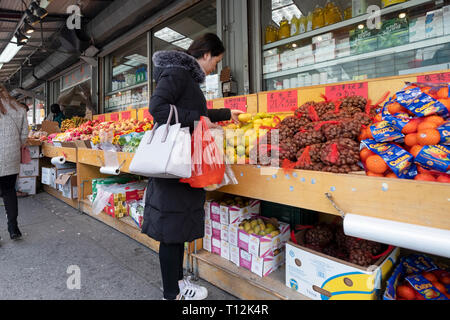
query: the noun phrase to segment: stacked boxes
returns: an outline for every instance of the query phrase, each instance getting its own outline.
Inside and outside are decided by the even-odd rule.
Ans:
[[[58,165],[58,167],[42,167],[41,172],[41,183],[49,186],[61,192],[63,197],[71,199],[78,199],[78,193],[76,173],[76,165],[72,163],[66,163],[62,165]]]
[[[261,203],[257,200],[247,200],[247,204],[241,205],[245,201],[240,198],[235,198],[239,201],[207,201],[205,204],[205,235],[203,239],[203,248],[208,251],[217,254],[238,266],[246,269],[260,276],[265,276],[275,270],[284,263],[284,245],[289,238],[290,233],[289,225],[282,223],[276,223],[279,229],[279,234],[271,236],[267,235],[263,236],[254,234],[250,234],[246,232],[242,225],[246,221],[257,219],[265,219],[268,223],[274,221],[259,216]]]
[[[39,169],[40,147],[38,146],[27,146],[30,151],[31,161],[27,164],[20,164],[19,176],[16,183],[16,190],[20,192],[26,193],[30,195],[35,195],[37,187],[37,178],[39,175]]]

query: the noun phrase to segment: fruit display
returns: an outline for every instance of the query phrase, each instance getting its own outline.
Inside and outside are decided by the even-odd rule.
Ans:
[[[386,290],[383,297],[384,300],[446,300],[450,299],[450,273],[448,266],[439,264],[430,257],[422,254],[411,254],[402,258],[387,283]]]
[[[66,119],[62,121],[61,126],[61,132],[66,132],[67,130],[74,129],[80,126],[84,123],[88,121],[88,119],[87,119],[77,116],[70,119]]]
[[[415,83],[409,85],[391,97],[378,112],[373,121],[361,134],[362,141],[360,155],[363,164],[367,175],[372,176],[442,182],[450,182],[450,104],[448,84],[431,86],[427,84]]]
[[[301,237],[297,233],[296,237],[302,238],[300,242],[304,244],[304,246],[313,250],[363,267],[367,267],[375,263],[382,256],[389,251],[390,247],[376,242],[357,238],[345,235],[343,229],[342,225],[333,224],[319,223],[318,225],[312,226],[297,226],[297,230],[305,229]]]
[[[280,229],[272,223],[264,220],[260,218],[249,218],[251,219],[246,219],[242,221],[239,225],[239,229],[246,231],[249,234],[255,235],[264,236],[274,237],[280,234]]]

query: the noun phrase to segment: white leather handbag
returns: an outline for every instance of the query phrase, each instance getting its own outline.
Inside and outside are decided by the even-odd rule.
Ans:
[[[161,125],[155,123],[153,130],[146,132],[140,143],[132,160],[129,169],[131,173],[147,177],[164,178],[191,178],[191,136],[189,128],[181,128],[176,107],[170,104],[170,112],[167,124]],[[175,113],[175,125],[170,125],[172,118]]]

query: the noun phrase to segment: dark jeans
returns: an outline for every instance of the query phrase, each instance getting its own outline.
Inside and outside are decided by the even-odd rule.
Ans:
[[[8,223],[8,231],[11,232],[17,227],[18,209],[18,203],[15,186],[16,186],[17,175],[6,176],[0,177],[0,187],[1,193],[5,207]]]
[[[183,279],[183,269],[184,247],[184,243],[178,244],[170,244],[160,243],[159,251],[159,255],[162,278],[163,284],[164,298],[170,300],[174,300],[179,293],[179,288],[178,281]]]

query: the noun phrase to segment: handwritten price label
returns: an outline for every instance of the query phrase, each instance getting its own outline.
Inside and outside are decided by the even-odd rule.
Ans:
[[[213,102],[214,101],[211,100],[207,101],[207,109],[213,109]]]
[[[145,119],[149,119],[150,121],[154,119],[153,118],[150,113],[148,109],[144,109],[143,114],[143,118]]]
[[[361,96],[367,99],[368,97],[368,85],[367,81],[362,83],[358,83],[330,86],[326,87],[325,93],[327,98],[330,100],[336,100],[350,96]]]
[[[294,110],[292,109],[298,108],[298,94],[296,90],[289,90],[291,91],[273,92],[267,94],[267,112],[288,112]]]
[[[119,113],[112,113],[110,116],[111,121],[118,121],[119,119]]]
[[[131,111],[125,111],[121,113],[121,119],[123,120],[127,120],[131,118]]]
[[[247,98],[245,97],[238,97],[234,98],[228,98],[224,100],[224,107],[232,110],[239,110],[245,112],[247,111]]]
[[[100,115],[97,117],[97,121],[98,120],[101,122],[105,122],[106,118],[105,115]]]
[[[450,72],[446,73],[442,73],[429,75],[418,76],[417,78],[418,82],[433,83],[449,83],[450,81]]]

